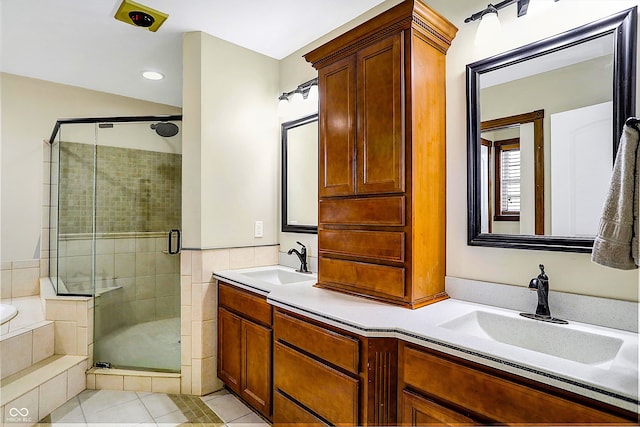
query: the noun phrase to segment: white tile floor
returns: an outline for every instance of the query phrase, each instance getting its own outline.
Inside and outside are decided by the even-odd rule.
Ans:
[[[100,390],[85,390],[56,410],[45,421],[54,426],[73,425],[91,426],[97,423],[122,426],[139,424],[165,427],[176,426],[190,422],[185,414],[168,395],[159,393]],[[266,427],[271,426],[227,390],[223,390],[200,398],[224,423],[214,425],[233,427]]]

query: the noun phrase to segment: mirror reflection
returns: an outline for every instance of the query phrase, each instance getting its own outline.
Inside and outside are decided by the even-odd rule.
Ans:
[[[493,207],[492,215],[485,209],[482,214],[487,224],[481,232],[508,234],[594,237],[598,228],[600,211],[605,198],[613,164],[601,159],[613,159],[610,137],[612,126],[613,49],[615,40],[610,34],[565,49],[480,75],[481,142],[492,160],[487,178],[492,191],[489,206]],[[535,108],[543,119],[542,147],[534,147],[534,126],[532,122],[507,123],[502,127],[485,130],[487,122],[523,114]],[[541,204],[536,207],[536,198]],[[541,157],[536,161],[536,153]]]
[[[292,121],[282,123],[282,232],[317,233],[318,211],[318,121],[318,115],[314,114]]]
[[[635,93],[627,82],[635,77],[635,49],[636,7],[565,33],[468,65],[467,74],[469,177],[469,244],[476,245],[589,252],[598,229],[601,211],[608,189],[619,136],[626,117],[634,115]]]

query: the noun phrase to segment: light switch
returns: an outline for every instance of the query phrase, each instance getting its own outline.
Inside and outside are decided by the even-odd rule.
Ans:
[[[263,232],[264,228],[263,221],[255,221],[254,230],[254,237],[259,238],[259,237],[263,237]]]

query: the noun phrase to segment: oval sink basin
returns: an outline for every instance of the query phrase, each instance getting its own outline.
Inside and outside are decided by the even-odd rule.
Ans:
[[[277,268],[267,269],[240,273],[250,278],[260,280],[271,284],[278,285],[297,283],[315,280],[315,278],[311,274],[301,273],[293,271],[289,271]]]
[[[621,339],[604,335],[573,329],[566,325],[556,325],[523,318],[508,316],[477,310],[438,325],[444,328],[477,337],[515,346],[584,364],[595,365],[614,361],[623,343]]]

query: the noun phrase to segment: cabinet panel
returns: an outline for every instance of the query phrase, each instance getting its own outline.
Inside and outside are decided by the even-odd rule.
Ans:
[[[354,174],[355,134],[356,126],[355,122],[356,92],[355,58],[350,57],[318,71],[320,103],[319,109],[321,113],[319,118],[320,150],[319,189],[319,197],[350,195],[354,194]]]
[[[325,284],[332,284],[345,285],[354,288],[360,289],[380,295],[385,295],[397,298],[403,298],[405,293],[405,268],[387,266],[328,258],[319,256],[319,271],[318,275],[319,281]]]
[[[270,326],[272,321],[272,309],[271,305],[267,303],[265,298],[237,288],[221,282],[219,284],[219,304],[234,312],[239,313],[246,317],[264,325]]]
[[[446,408],[409,391],[403,389],[402,396],[402,403],[400,424],[404,426],[449,426],[472,425],[480,425],[464,415]]]
[[[279,392],[276,391],[274,397],[274,426],[291,427],[318,427],[329,426],[326,423],[308,411],[286,397]]]
[[[274,345],[274,386],[276,390],[280,390],[305,406],[312,409],[320,416],[333,424],[341,424],[354,425],[358,424],[358,403],[359,381],[331,368],[276,341]]]
[[[359,344],[358,340],[309,323],[276,311],[274,318],[275,339],[284,341],[298,348],[322,359],[330,363],[358,375],[359,357]]]
[[[318,236],[321,254],[328,254],[354,256],[400,262],[404,261],[404,256],[405,232],[381,232],[377,231],[337,230],[320,229]]]
[[[403,226],[405,223],[405,200],[404,196],[387,196],[385,197],[357,198],[358,199],[325,199],[319,201],[319,224],[367,225],[392,226]]]
[[[218,375],[235,393],[240,393],[241,385],[242,361],[242,349],[240,340],[242,324],[241,318],[223,308],[219,308],[218,317]]]
[[[357,148],[357,170],[356,193],[361,194],[385,193],[404,191],[404,143],[402,97],[403,80],[401,38],[401,32],[360,50],[357,54],[357,67],[358,96],[357,113],[358,117]]]
[[[242,389],[241,396],[267,417],[271,415],[271,392],[272,388],[271,373],[271,341],[271,330],[249,321],[243,320],[242,325],[242,352],[243,362]]]
[[[490,374],[437,356],[431,353],[405,346],[402,364],[403,371],[402,382],[418,389],[431,396],[437,396],[438,400],[466,408],[471,412],[481,415],[497,422],[520,423],[526,424],[543,423],[563,424],[568,423],[578,424],[591,423],[623,423],[629,421],[587,406],[570,401]]]

